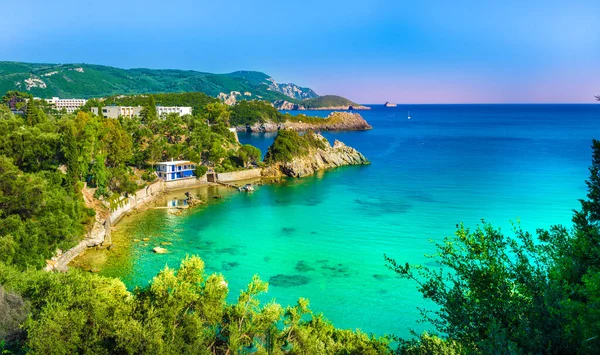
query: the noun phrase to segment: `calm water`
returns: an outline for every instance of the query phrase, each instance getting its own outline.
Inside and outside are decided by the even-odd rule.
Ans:
[[[482,218],[510,233],[510,221],[520,220],[523,227],[530,231],[553,224],[570,224],[571,210],[578,207],[577,199],[584,196],[592,138],[600,138],[600,105],[415,105],[389,108],[374,106],[373,110],[361,113],[374,127],[372,131],[327,133],[329,140],[338,139],[358,149],[372,161],[371,166],[347,167],[301,180],[291,180],[279,185],[261,186],[252,194],[220,191],[224,198],[205,207],[180,216],[169,215],[163,210],[154,210],[134,216],[121,224],[116,234],[122,238],[152,238],[147,244],[137,243],[126,249],[127,261],[109,256],[105,261],[103,274],[121,276],[128,286],[143,285],[165,265],[176,267],[186,254],[197,254],[205,260],[208,272],[221,272],[228,278],[232,302],[255,273],[267,281],[278,274],[287,276],[274,278],[265,300],[275,299],[282,304],[292,304],[300,297],[309,297],[313,310],[324,313],[338,327],[357,328],[378,334],[391,333],[406,336],[410,327],[420,331],[418,306],[426,306],[413,283],[396,278],[384,265],[384,252],[400,261],[424,262],[423,254],[435,252],[432,243],[452,234],[458,221],[474,227]],[[258,146],[264,152],[273,139],[272,135],[241,135],[240,141]],[[162,241],[172,242],[167,255],[153,255],[149,250]],[[406,119],[408,109],[413,119]]]

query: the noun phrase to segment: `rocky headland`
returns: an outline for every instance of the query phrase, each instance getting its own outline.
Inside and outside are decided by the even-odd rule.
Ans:
[[[238,132],[249,132],[253,133],[268,132],[275,132],[286,129],[299,132],[310,131],[352,131],[369,130],[373,128],[362,116],[356,113],[342,112],[333,112],[328,117],[323,119],[319,122],[314,120],[308,122],[298,120],[282,122],[274,122],[270,121],[264,122],[258,122],[252,125],[239,126],[235,127]]]
[[[308,108],[301,104],[296,103],[285,100],[277,100],[272,103],[274,107],[279,110],[370,110],[371,107],[360,105],[350,105],[352,104],[344,105],[329,106],[317,107],[308,107]]]
[[[316,132],[314,137],[323,142],[324,148],[311,148],[307,154],[294,157],[290,162],[277,162],[262,170],[263,177],[276,178],[286,176],[299,178],[311,175],[320,170],[334,168],[349,165],[366,165],[370,163],[365,156],[355,149],[346,145],[342,141],[335,140],[333,146],[329,144],[326,138]]]

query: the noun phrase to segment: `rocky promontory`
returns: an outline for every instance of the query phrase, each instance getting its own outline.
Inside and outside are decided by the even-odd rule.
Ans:
[[[271,121],[263,122],[258,122],[252,125],[240,126],[235,127],[238,132],[249,132],[253,133],[268,132],[276,132],[280,130],[291,130],[299,132],[310,131],[350,131],[369,130],[373,128],[362,116],[356,113],[342,112],[332,112],[327,118],[319,119],[313,118],[310,120],[304,120],[300,118],[283,122],[275,122]]]
[[[273,102],[273,106],[278,110],[370,110],[371,107],[355,104],[349,104],[328,106],[314,107],[306,107],[301,104],[295,103],[285,100],[277,100]]]
[[[326,138],[317,133],[310,132],[306,134],[313,134],[315,139],[322,142],[319,148],[313,147],[308,150],[307,154],[297,156],[286,162],[276,162],[263,169],[262,174],[265,177],[279,177],[286,176],[299,178],[311,175],[320,170],[334,168],[349,165],[365,165],[370,164],[367,158],[355,149],[346,145],[342,141],[335,140],[333,146],[330,145]]]

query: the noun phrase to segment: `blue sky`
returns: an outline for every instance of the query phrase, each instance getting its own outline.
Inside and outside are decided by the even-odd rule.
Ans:
[[[593,94],[600,94],[600,1],[413,1],[288,1],[120,0],[89,1],[85,0],[20,0],[3,3],[0,24],[0,60],[58,63],[85,62],[126,68],[139,67],[188,69],[221,73],[239,70],[259,70],[272,76],[279,82],[292,82],[313,88],[320,94],[340,94],[362,103],[393,101],[401,103],[524,102],[593,102]]]

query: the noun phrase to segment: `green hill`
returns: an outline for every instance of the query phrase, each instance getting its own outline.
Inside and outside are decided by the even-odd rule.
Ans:
[[[185,92],[202,92],[215,98],[221,94],[240,100],[261,99],[270,101],[283,100],[298,102],[319,97],[313,90],[288,83],[276,83],[273,78],[264,73],[249,71],[242,71],[226,74],[214,74],[188,70],[122,69],[107,66],[86,64],[54,64],[11,62],[0,62],[0,93],[12,90],[26,91],[37,97],[48,98],[55,96],[66,98],[87,98],[139,94]]]
[[[313,98],[302,101],[302,105],[307,109],[313,109],[325,107],[338,107],[357,106],[359,105],[343,97],[334,95],[327,95]]]

